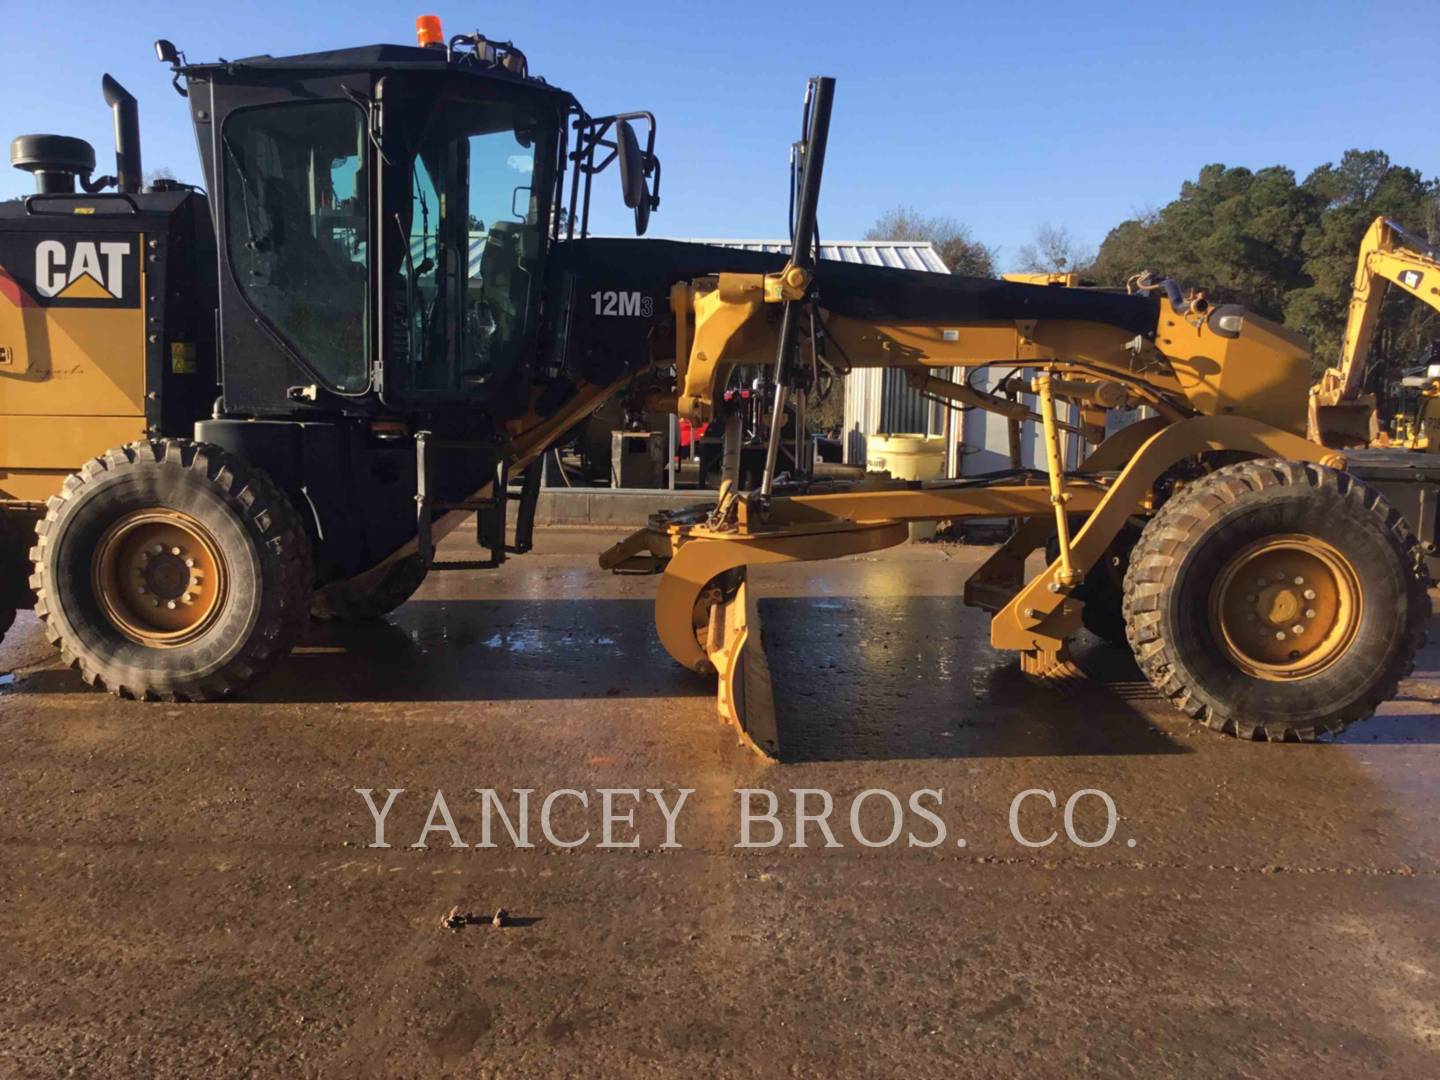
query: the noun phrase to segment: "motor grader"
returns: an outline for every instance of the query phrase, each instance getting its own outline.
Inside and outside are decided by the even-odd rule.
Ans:
[[[1066,645],[1088,605],[1122,620],[1141,668],[1168,700],[1214,727],[1248,737],[1311,738],[1369,715],[1410,668],[1430,609],[1412,530],[1341,454],[1304,438],[1308,352],[1303,339],[1236,306],[1215,307],[1161,279],[1132,295],[819,261],[817,217],[834,81],[811,80],[793,166],[789,256],[677,242],[588,236],[593,178],[614,162],[640,235],[660,201],[654,118],[648,112],[591,117],[571,94],[531,75],[521,49],[471,33],[447,38],[427,16],[416,44],[192,64],[168,41],[156,46],[191,108],[206,190],[164,180],[143,188],[135,99],[107,77],[104,91],[116,115],[117,175],[96,178],[90,146],[61,136],[25,136],[12,143],[12,163],[36,175],[37,193],[0,209],[0,486],[7,542],[4,606],[34,605],[48,636],[88,682],[127,697],[198,701],[237,692],[286,655],[308,617],[374,616],[403,602],[429,571],[489,568],[529,546],[543,453],[607,398],[723,426],[727,477],[714,504],[660,517],[601,557],[604,567],[661,570],[655,618],[663,644],[683,665],[720,676],[719,708],[762,753],[783,755],[747,567],[868,552],[903,541],[908,521],[975,516],[1024,519],[966,586],[966,601],[993,612],[992,639],[1040,680],[1074,676]],[[865,362],[907,368],[933,397],[1006,412],[1043,430],[1047,468],[941,482],[817,483],[778,471],[785,428],[803,434],[804,401],[836,373]],[[765,368],[771,427],[760,486],[737,490],[740,426],[723,393],[737,367]],[[998,400],[940,371],[1012,366],[1034,401]],[[437,562],[435,541],[471,514],[485,559]],[[1073,428],[1097,444],[1084,461],[1064,461],[1060,433]],[[1107,412],[1140,406],[1148,416],[1102,439]],[[1049,545],[1054,555],[1034,574],[1026,558]]]

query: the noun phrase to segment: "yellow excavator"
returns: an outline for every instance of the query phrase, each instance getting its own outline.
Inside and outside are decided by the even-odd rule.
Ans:
[[[757,751],[784,756],[748,567],[872,552],[906,540],[909,521],[979,517],[1024,520],[965,585],[965,601],[991,613],[991,644],[1017,652],[1024,672],[1050,683],[1076,677],[1066,642],[1096,611],[1121,628],[1142,670],[1167,701],[1215,729],[1250,739],[1307,740],[1368,717],[1410,669],[1431,613],[1421,556],[1436,522],[1408,522],[1373,485],[1365,464],[1305,435],[1310,355],[1305,339],[1235,305],[1215,306],[1169,279],[1149,278],[1129,294],[821,261],[817,216],[835,81],[811,79],[792,169],[790,254],[639,238],[660,201],[654,118],[647,111],[591,116],[571,94],[532,74],[523,50],[477,33],[446,36],[434,17],[419,19],[415,46],[375,45],[290,56],[193,63],[169,40],[155,49],[191,109],[206,185],[142,181],[137,101],[108,76],[103,88],[115,114],[116,175],[96,178],[94,148],[66,135],[23,135],[11,144],[11,163],[35,176],[36,193],[0,208],[0,628],[32,604],[48,637],[88,683],[124,697],[192,702],[237,694],[285,656],[309,617],[374,617],[404,602],[429,572],[485,570],[530,547],[542,456],[609,396],[723,429],[725,479],[715,503],[660,516],[602,556],[604,567],[661,570],[654,620],[665,647],[682,665],[719,676],[719,710]],[[1039,426],[1046,467],[925,483],[873,478],[848,484],[780,472],[786,425],[834,375],[858,365],[901,367],[931,395]],[[742,419],[723,394],[735,366],[766,367],[769,432],[759,486],[738,489]],[[593,178],[614,162],[638,238],[588,237]],[[997,364],[1034,399],[1000,398],[942,373]],[[437,559],[439,537],[469,519],[486,558]],[[1083,460],[1065,460],[1061,435],[1070,426],[1097,445]],[[1142,407],[1151,415],[1104,438],[1107,413]]]
[[[1358,254],[1339,367],[1327,369],[1309,395],[1308,438],[1327,445],[1363,447],[1383,442],[1374,394],[1363,392],[1368,357],[1388,290],[1393,286],[1440,311],[1440,257],[1433,247],[1392,220],[1382,216],[1374,220],[1363,237]],[[1431,417],[1434,396],[1422,396],[1420,415],[1413,427],[1413,435],[1440,450],[1440,442],[1429,438],[1440,417]]]

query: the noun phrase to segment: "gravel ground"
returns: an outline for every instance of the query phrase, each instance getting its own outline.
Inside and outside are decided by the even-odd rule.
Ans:
[[[1246,745],[1196,728],[1155,699],[1124,652],[1088,639],[1079,655],[1092,680],[1065,700],[1024,684],[1011,657],[989,649],[986,618],[958,600],[963,579],[985,550],[917,544],[871,557],[756,573],[781,715],[797,761],[772,767],[752,757],[716,719],[709,682],[675,668],[656,642],[649,614],[655,579],[600,574],[592,558],[614,535],[550,530],[531,553],[490,574],[439,574],[384,624],[316,628],[290,661],[241,701],[184,707],[114,701],[61,670],[27,614],[0,646],[0,798],[0,1075],[658,1074],[1440,1076],[1440,760],[1435,647],[1378,717],[1325,746]],[[1114,838],[1089,849],[1064,836],[1062,806],[1081,789],[1103,789],[1116,805]],[[854,834],[849,808],[865,789],[891,790],[903,803],[898,844],[867,849]],[[740,849],[740,788],[774,791],[784,840],[776,847]],[[496,789],[515,817],[518,788],[532,789],[529,848],[517,847],[499,822],[483,848],[480,788]],[[642,789],[632,848],[602,848],[601,789]],[[829,791],[834,848],[813,824],[797,848],[794,789]],[[357,789],[401,789],[386,819],[387,849],[370,848],[376,825]],[[1101,798],[1076,802],[1075,835],[1092,843],[1108,825]],[[872,842],[890,831],[885,797],[866,796],[855,823]],[[539,801],[560,788],[586,792],[554,800],[553,835],[586,843],[562,850],[540,837]],[[908,802],[922,788],[941,791],[946,840]],[[670,846],[652,788],[672,802],[690,788]],[[1011,802],[1029,788],[1054,792],[1024,800],[1015,821],[1034,848],[1011,835]],[[442,790],[461,849],[432,810]]]

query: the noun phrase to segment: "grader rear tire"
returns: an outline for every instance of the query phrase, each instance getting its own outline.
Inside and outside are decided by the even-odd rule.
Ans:
[[[305,622],[310,602],[311,572],[309,538],[285,495],[262,473],[216,447],[179,440],[153,440],[111,450],[66,479],[61,495],[49,499],[33,551],[37,608],[47,636],[87,683],[131,699],[210,700],[234,693],[287,654]]]
[[[1129,640],[1142,671],[1161,694],[1192,718],[1229,735],[1256,740],[1309,741],[1369,717],[1413,668],[1414,657],[1424,641],[1430,605],[1418,544],[1402,517],[1379,494],[1349,474],[1313,464],[1267,458],[1224,467],[1178,492],[1144,528],[1125,579],[1124,609]]]
[[[362,588],[349,581],[336,582],[316,590],[311,607],[311,616],[322,621],[372,621],[380,618],[401,606],[417,591],[427,576],[427,569],[418,554],[392,562],[373,586]]]

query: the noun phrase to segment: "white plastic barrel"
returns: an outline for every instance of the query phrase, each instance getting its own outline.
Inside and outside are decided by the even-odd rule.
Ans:
[[[945,438],[939,435],[929,436],[918,434],[896,434],[887,436],[874,435],[867,439],[867,472],[889,472],[892,478],[906,480],[932,480],[943,476],[946,457]],[[929,521],[910,523],[910,537],[911,541],[930,538],[936,533],[936,522]]]

